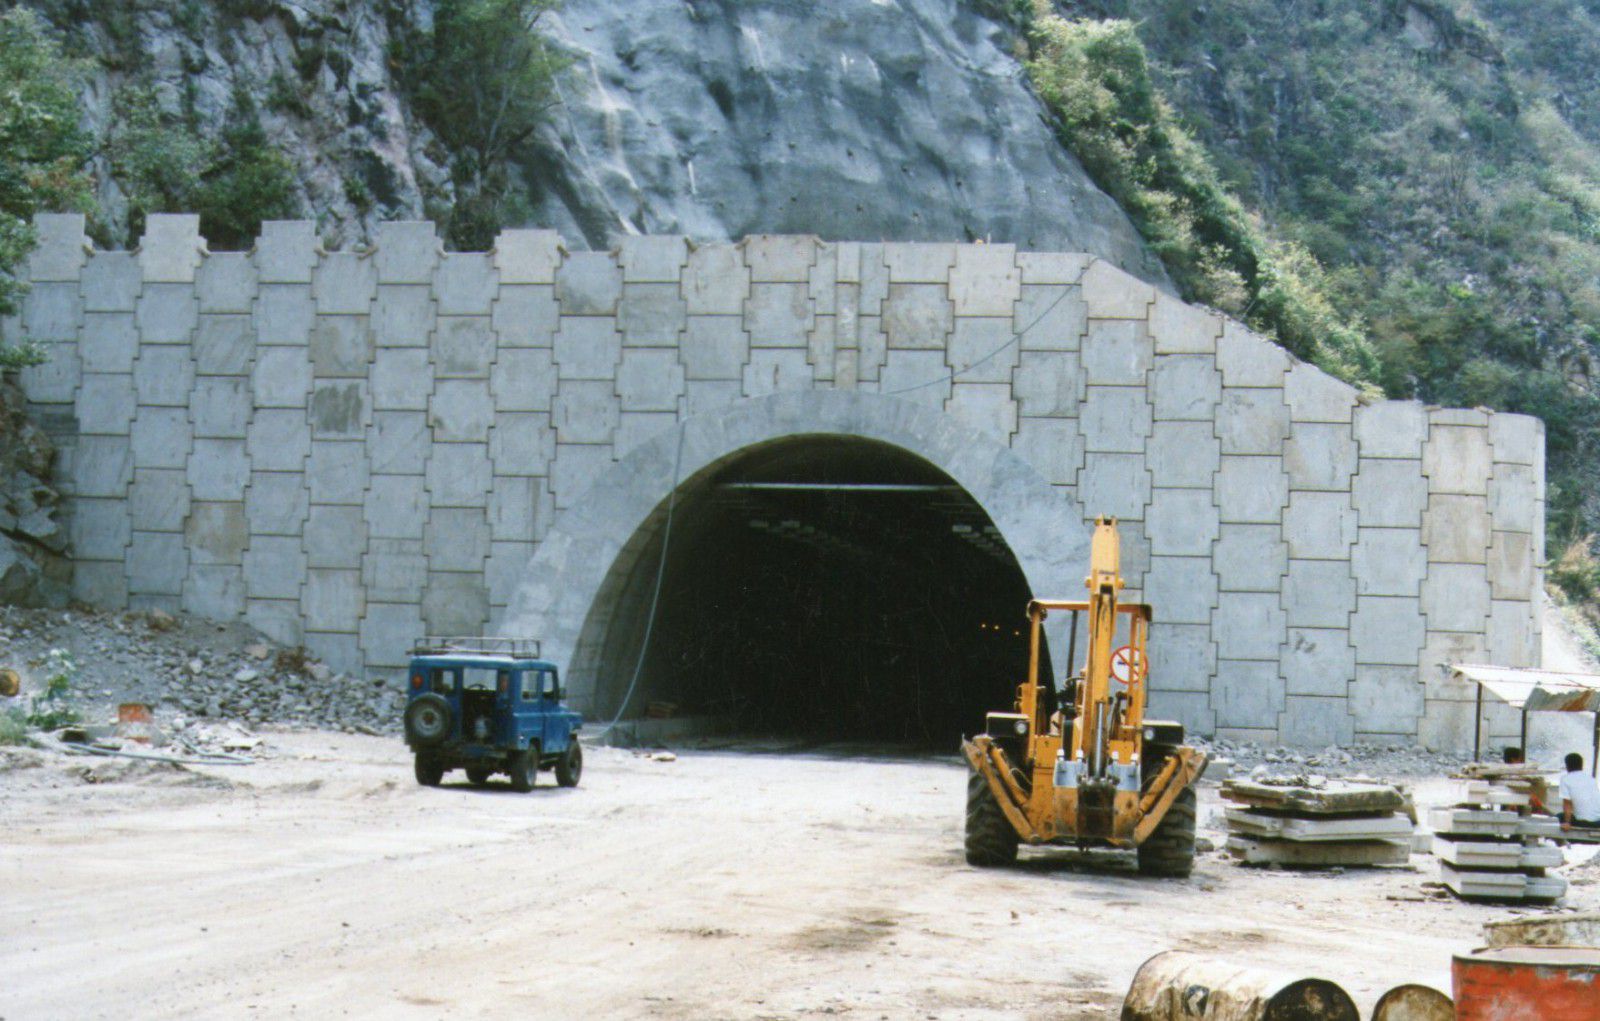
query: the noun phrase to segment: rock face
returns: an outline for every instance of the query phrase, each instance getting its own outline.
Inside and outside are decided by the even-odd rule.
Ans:
[[[722,238],[758,233],[816,233],[828,240],[992,240],[1034,250],[1088,251],[1150,280],[1162,277],[1128,220],[1055,139],[1000,26],[955,0],[767,0],[570,0],[551,25],[552,38],[574,56],[554,131],[552,170],[538,194],[539,218],[568,237],[606,248],[624,233],[675,233]]]
[[[560,81],[561,102],[539,142],[540,155],[523,175],[532,212],[525,225],[557,228],[573,244],[606,249],[627,233],[685,233],[697,239],[730,239],[753,233],[815,233],[827,240],[992,240],[1028,249],[1090,252],[1153,282],[1167,279],[1125,216],[1053,137],[1003,28],[963,0],[568,0],[543,28],[573,62]],[[148,83],[171,109],[187,108],[208,136],[223,125],[238,89],[253,98],[267,132],[298,168],[301,201],[331,246],[362,239],[383,219],[420,217],[450,196],[447,153],[410,111],[388,56],[396,33],[431,24],[431,0],[274,0],[196,5],[130,3],[111,16],[83,19],[75,4],[33,1],[99,63],[85,102],[86,117],[102,138],[113,116],[112,96],[118,89]],[[124,216],[122,194],[102,162],[100,201],[113,224]]]
[[[66,604],[70,583],[70,568],[65,558],[66,533],[55,517],[59,494],[49,485],[54,449],[46,435],[26,417],[24,396],[15,386],[0,380],[0,603],[34,606],[58,606]]]

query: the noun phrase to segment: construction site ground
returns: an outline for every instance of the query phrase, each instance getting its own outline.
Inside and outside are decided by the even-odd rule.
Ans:
[[[1150,954],[1176,947],[1344,983],[1367,1012],[1385,988],[1408,981],[1448,988],[1450,955],[1479,945],[1481,923],[1522,909],[1457,903],[1432,888],[1433,859],[1414,855],[1411,868],[1314,874],[1239,868],[1217,851],[1203,853],[1190,880],[1141,880],[1129,856],[1034,850],[1015,869],[970,869],[960,851],[965,768],[950,758],[875,756],[849,748],[776,753],[759,745],[679,754],[670,762],[619,749],[591,748],[582,787],[558,790],[547,773],[533,794],[469,787],[456,772],[441,789],[418,788],[398,739],[312,731],[269,732],[264,757],[249,767],[181,768],[10,750],[0,769],[0,1019],[229,1017],[960,1018],[1114,1019],[1133,973]],[[1224,838],[1216,783],[1201,788],[1202,837],[1220,847]],[[1568,904],[1600,908],[1600,872],[1577,864]],[[1444,781],[1418,781],[1419,809],[1445,793]]]

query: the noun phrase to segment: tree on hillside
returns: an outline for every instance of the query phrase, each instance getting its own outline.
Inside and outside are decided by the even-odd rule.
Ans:
[[[560,0],[441,0],[435,12],[431,33],[411,33],[396,40],[393,57],[417,113],[450,154],[454,201],[443,216],[446,239],[457,249],[486,249],[507,220],[511,168],[526,156],[533,136],[555,101],[554,76],[567,62],[538,34],[539,22]]]
[[[90,182],[84,166],[90,151],[90,138],[80,129],[77,97],[78,65],[63,57],[59,46],[33,12],[19,8],[0,14],[0,315],[16,312],[25,286],[15,274],[36,241],[31,219],[37,211],[90,209]],[[0,366],[10,367],[39,361],[42,355],[30,348],[0,348]]]

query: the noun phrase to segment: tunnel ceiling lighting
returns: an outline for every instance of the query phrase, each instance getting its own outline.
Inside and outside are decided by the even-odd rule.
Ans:
[[[896,493],[920,493],[956,491],[960,488],[952,485],[930,484],[874,483],[818,483],[796,482],[729,482],[721,484],[719,488],[734,490],[871,492]]]

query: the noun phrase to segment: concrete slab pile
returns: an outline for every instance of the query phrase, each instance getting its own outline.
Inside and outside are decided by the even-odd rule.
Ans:
[[[1413,827],[1408,798],[1393,785],[1350,781],[1329,781],[1319,776],[1228,780],[1222,785],[1222,798],[1245,807],[1226,809],[1229,853],[1242,864],[1309,868],[1352,867],[1404,864],[1409,860]]]
[[[209,252],[193,216],[154,216],[137,252],[92,251],[80,216],[43,216],[23,312],[0,325],[4,338],[48,341],[52,359],[21,377],[31,404],[63,448],[64,491],[76,548],[74,595],[95,606],[180,610],[249,621],[285,644],[303,644],[340,670],[394,673],[415,633],[532,629],[569,665],[574,703],[590,712],[608,609],[596,606],[674,486],[755,444],[800,435],[853,435],[900,445],[954,478],[985,507],[1035,593],[1058,596],[1079,586],[1086,525],[1099,513],[1120,517],[1128,596],[1152,601],[1152,711],[1227,739],[1321,747],[1336,742],[1470,746],[1472,698],[1440,665],[1464,661],[1536,665],[1543,536],[1543,427],[1535,418],[1373,399],[1235,324],[1083,254],[1017,252],[1011,245],[824,243],[811,236],[756,236],[735,244],[694,244],[682,237],[629,237],[613,252],[568,252],[553,231],[506,230],[489,253],[445,253],[431,223],[384,223],[367,251],[324,252],[310,222],[267,223],[252,252]],[[1508,712],[1490,718],[1491,738],[1515,736],[1518,722]]]
[[[1554,817],[1530,815],[1530,790],[1537,777],[1530,773],[1520,776],[1516,766],[1504,771],[1463,777],[1458,788],[1454,807],[1432,809],[1428,818],[1433,830],[1433,852],[1438,861],[1441,884],[1463,899],[1551,901],[1566,893],[1566,879],[1546,872],[1565,863],[1562,848],[1546,841],[1562,833]]]

